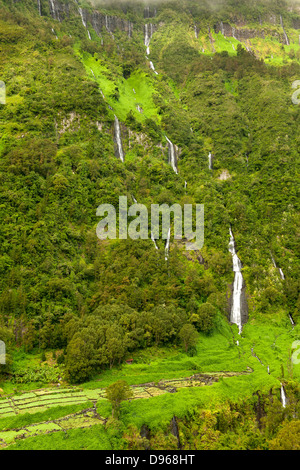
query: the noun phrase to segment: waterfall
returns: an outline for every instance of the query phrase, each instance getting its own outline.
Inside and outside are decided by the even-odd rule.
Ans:
[[[58,39],[58,36],[56,34],[54,29],[52,27],[51,29],[52,33],[56,36],[56,39]]]
[[[167,143],[168,141],[169,153],[169,162],[171,165],[175,173],[178,174],[176,157],[176,153],[174,144],[166,137]]]
[[[198,39],[198,34],[197,27],[195,24],[194,26],[195,38]]]
[[[232,231],[230,226],[230,235],[229,250],[232,255],[233,263],[233,270],[235,274],[234,279],[233,292],[233,296],[231,314],[230,321],[233,323],[238,325],[239,329],[239,334],[241,334],[242,328],[241,302],[241,297],[243,285],[243,278],[241,270],[242,268],[241,262],[236,253],[235,246],[235,242]]]
[[[169,252],[170,242],[171,231],[171,227],[170,226],[168,233],[168,235],[165,247],[165,260],[168,261]]]
[[[224,27],[222,20],[220,24],[221,26],[221,32],[223,36],[225,35],[224,32],[225,34]]]
[[[87,24],[84,18],[83,12],[82,8],[78,7],[78,10],[81,17],[82,23],[84,27],[87,31],[88,36],[91,41],[91,36],[89,30],[87,28]]]
[[[290,44],[288,37],[284,28],[282,16],[280,14],[280,23],[283,30],[284,35],[286,44],[287,45],[289,46]]]
[[[213,170],[212,156],[211,151],[208,156],[209,164],[209,170]]]
[[[124,153],[122,143],[120,126],[119,121],[116,115],[115,116],[115,134],[116,144],[117,142],[118,155],[122,162],[124,162]]]
[[[148,6],[144,8],[144,18],[150,18],[150,7]]]
[[[279,268],[279,270],[280,276],[282,280],[285,280],[285,277],[283,272],[281,268]]]
[[[287,403],[287,401],[285,391],[283,386],[281,383],[281,401],[283,408],[285,408]]]
[[[39,15],[42,16],[41,1],[42,0],[37,0],[38,7]]]
[[[278,268],[278,267],[272,254],[271,252],[271,256],[274,267],[279,271],[281,279],[284,280],[285,280],[285,277],[283,272],[281,268]]]
[[[295,322],[294,322],[292,317],[290,313],[289,316],[289,318],[292,325],[293,326],[295,326]]]
[[[132,24],[129,20],[128,22],[128,37],[130,38],[132,37],[133,29],[133,22]]]
[[[147,57],[150,53],[150,42],[153,35],[153,24],[145,24],[144,39],[144,44],[146,47],[146,51]],[[149,29],[150,26],[150,31]]]
[[[49,0],[50,4],[50,13],[53,18],[54,19],[60,21],[59,13],[57,12],[56,12],[54,0]]]

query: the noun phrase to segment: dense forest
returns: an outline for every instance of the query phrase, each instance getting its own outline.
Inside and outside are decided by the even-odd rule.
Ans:
[[[156,449],[276,449],[299,448],[300,368],[292,359],[299,336],[300,305],[299,216],[300,108],[297,99],[300,81],[300,7],[284,1],[156,1],[147,5],[139,1],[0,0],[0,80],[5,84],[6,100],[0,106],[0,202],[1,208],[0,255],[0,339],[6,346],[6,362],[0,365],[0,392],[4,395],[58,384],[93,389],[106,387],[121,377],[132,386],[206,373],[239,372],[241,376],[219,379],[207,388],[183,388],[179,393],[123,402],[118,420],[110,418],[109,405],[101,401],[97,412],[108,420],[101,430],[103,448]],[[134,240],[100,240],[97,236],[97,209],[102,203],[117,206],[122,195],[149,208],[154,204],[205,204],[205,240],[202,250],[186,251],[184,242],[175,240],[173,223],[167,256],[165,239]],[[229,242],[232,233],[243,279],[242,333],[231,319],[235,280]],[[11,415],[0,411],[0,430],[14,429],[32,422],[10,422]],[[37,438],[35,446],[59,448],[59,434]],[[98,447],[94,433],[100,424],[86,434],[87,447]],[[122,162],[116,136],[117,125],[125,157]],[[79,434],[72,430],[73,446],[77,449]],[[175,154],[177,172],[169,163]],[[29,438],[18,446],[33,445]],[[283,386],[287,402],[282,403]],[[0,431],[0,442],[7,442]],[[209,405],[210,393],[215,405]]]

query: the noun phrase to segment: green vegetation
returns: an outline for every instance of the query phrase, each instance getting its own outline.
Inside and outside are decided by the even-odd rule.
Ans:
[[[79,2],[86,14],[89,37],[73,0],[60,2],[57,12],[61,21],[51,15],[48,1],[41,0],[42,17],[35,1],[0,1],[0,79],[6,83],[7,103],[0,106],[0,200],[2,219],[0,238],[0,339],[6,343],[6,364],[0,364],[0,446],[16,449],[297,449],[299,439],[300,365],[292,362],[293,346],[300,338],[299,184],[299,106],[292,103],[293,82],[300,79],[299,16],[282,2],[229,0],[213,10],[203,2],[188,0],[157,3],[157,14],[146,20],[142,2],[114,2],[98,6],[99,16],[88,16],[93,7],[88,2]],[[102,203],[118,205],[120,195],[150,206],[154,204],[205,204],[205,242],[201,251],[187,252],[184,243],[171,239],[169,258],[165,261],[165,242],[157,239],[157,251],[151,239],[102,241],[96,237],[97,207]],[[244,277],[248,316],[241,335],[228,320],[233,279],[232,258],[228,250],[230,225],[233,231]],[[125,163],[116,158],[114,137],[115,114],[120,122]],[[178,176],[168,162],[167,136],[177,146]],[[144,23],[154,24],[148,60],[144,43]],[[287,396],[287,406],[283,408],[280,395],[281,383]],[[124,383],[116,398],[109,393]],[[212,152],[213,170],[208,168],[208,154]],[[286,45],[280,15],[290,44]],[[157,76],[148,64],[154,62]]]

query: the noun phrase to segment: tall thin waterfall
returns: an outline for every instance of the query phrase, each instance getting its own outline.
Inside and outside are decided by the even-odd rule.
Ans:
[[[153,24],[145,24],[145,29],[144,33],[145,35],[144,40],[144,44],[146,47],[147,48],[146,51],[147,57],[150,53],[150,42],[153,35]]]
[[[42,16],[41,1],[42,0],[37,0],[38,7],[39,15]]]
[[[283,272],[281,268],[278,268],[278,267],[272,254],[271,252],[271,256],[274,267],[279,271],[281,279],[284,280],[285,280],[285,277]]]
[[[119,121],[116,115],[115,116],[115,137],[118,151],[118,155],[122,162],[124,162],[124,153],[122,143],[120,126]]]
[[[224,26],[222,20],[220,24],[221,28],[221,32],[223,36],[225,35]]]
[[[168,261],[169,253],[170,242],[171,230],[171,226],[169,229],[167,238],[165,248],[165,260]]]
[[[281,401],[283,408],[285,408],[287,403],[287,401],[285,391],[283,386],[281,383]]]
[[[166,137],[167,143],[168,141],[169,153],[169,162],[171,165],[175,173],[178,174],[177,163],[175,147],[173,143]]]
[[[233,297],[232,304],[230,321],[233,323],[238,325],[239,329],[239,334],[241,334],[242,328],[241,300],[241,297],[243,285],[243,278],[241,270],[242,268],[241,262],[236,253],[235,246],[235,242],[232,231],[230,226],[230,235],[229,250],[232,255],[233,263],[233,270],[235,274],[234,278],[233,293]]]
[[[87,31],[88,36],[91,41],[91,36],[89,30],[88,30],[86,21],[85,21],[82,8],[78,7],[79,14],[80,14],[83,26],[84,26]]]
[[[56,36],[56,39],[58,39],[58,36],[56,34],[54,29],[52,27],[51,29],[52,33]]]
[[[208,156],[209,166],[209,170],[213,170],[212,156],[211,151]]]
[[[285,39],[286,45],[290,45],[290,43],[288,37],[284,28],[282,16],[280,14],[280,23],[283,30],[284,35]]]
[[[50,9],[51,17],[52,15],[53,19],[61,21],[60,20],[59,14],[60,13],[56,12],[54,0],[49,0],[50,4]]]
[[[132,37],[133,29],[133,22],[132,24],[129,20],[128,22],[128,37],[130,38]]]
[[[157,76],[158,74],[158,73],[155,69],[154,65],[152,61],[150,61],[150,67],[154,72]]]

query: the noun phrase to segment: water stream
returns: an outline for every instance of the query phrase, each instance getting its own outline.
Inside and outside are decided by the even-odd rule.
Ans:
[[[80,14],[83,26],[84,26],[87,31],[88,36],[91,41],[91,36],[89,30],[88,30],[86,21],[85,21],[82,8],[78,7],[79,14]]]
[[[173,143],[166,137],[167,143],[168,141],[169,153],[169,162],[171,165],[175,173],[178,174],[177,163],[175,147]]]
[[[124,154],[122,142],[120,126],[119,121],[116,115],[115,116],[115,134],[116,144],[117,142],[118,155],[122,162],[124,162]]]
[[[290,43],[288,37],[284,28],[282,16],[280,14],[280,23],[284,34],[286,45],[288,45],[289,47]]]
[[[233,262],[233,270],[235,274],[234,276],[233,293],[230,321],[238,326],[239,330],[239,334],[241,334],[242,328],[242,322],[241,301],[241,297],[243,285],[243,278],[241,270],[242,266],[241,262],[236,253],[235,246],[235,242],[231,227],[230,228],[230,235],[229,250],[232,256]]]

